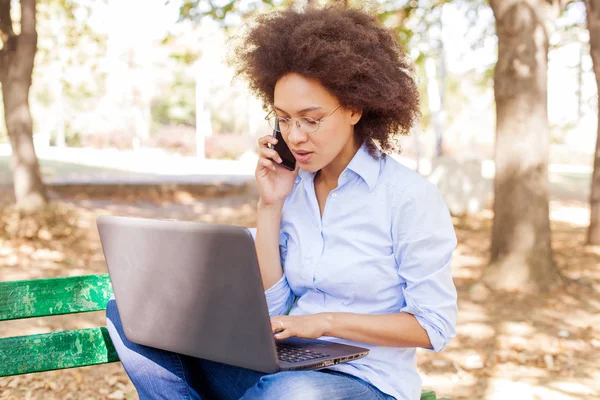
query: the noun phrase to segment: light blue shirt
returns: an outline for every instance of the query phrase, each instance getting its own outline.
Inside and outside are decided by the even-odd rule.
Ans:
[[[457,242],[450,214],[436,186],[390,157],[374,160],[363,145],[340,176],[337,187],[328,195],[322,219],[314,188],[314,174],[300,170],[293,189],[284,203],[280,235],[280,251],[284,275],[279,281],[265,292],[270,315],[282,315],[291,307],[289,315],[300,315],[324,312],[348,312],[362,314],[382,314],[403,312],[413,314],[428,334],[434,351],[441,351],[455,335],[457,311],[457,293],[451,277],[451,256]],[[369,348],[371,353],[367,357],[330,368],[354,375],[370,382],[382,391],[399,399],[420,399],[421,381],[416,369],[416,349],[375,346],[329,337],[320,338]]]

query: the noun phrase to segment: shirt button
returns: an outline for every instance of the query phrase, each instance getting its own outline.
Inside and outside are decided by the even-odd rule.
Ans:
[[[334,198],[338,197],[337,196],[337,193],[333,193],[332,196]]]

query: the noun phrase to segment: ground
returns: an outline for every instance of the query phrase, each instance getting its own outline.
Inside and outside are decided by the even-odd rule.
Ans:
[[[419,351],[417,364],[426,388],[434,389],[438,394],[456,399],[587,399],[600,397],[600,314],[600,248],[583,246],[588,205],[578,200],[556,200],[551,203],[552,214],[553,246],[558,267],[569,283],[563,289],[539,296],[514,293],[506,294],[487,293],[473,288],[487,261],[490,246],[491,212],[487,209],[471,217],[453,217],[459,242],[455,253],[453,271],[459,294],[458,335],[442,353]],[[201,190],[132,191],[122,190],[105,195],[102,191],[77,188],[53,193],[59,220],[46,216],[53,227],[32,238],[28,238],[36,227],[18,225],[13,211],[4,204],[0,222],[0,281],[98,273],[106,273],[106,268],[94,222],[95,217],[102,214],[112,214],[220,222],[251,226],[255,224],[256,190],[250,186],[242,190],[234,188],[206,193]],[[0,399],[138,399],[135,391],[119,362],[114,364],[0,378]],[[104,312],[0,322],[0,337],[100,326],[105,324]]]

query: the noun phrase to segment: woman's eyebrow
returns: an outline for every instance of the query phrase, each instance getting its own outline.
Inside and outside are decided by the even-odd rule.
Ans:
[[[313,106],[301,110],[297,112],[299,114],[322,109],[322,107],[318,106]],[[287,113],[287,112],[275,106],[272,107],[277,111],[285,113]]]

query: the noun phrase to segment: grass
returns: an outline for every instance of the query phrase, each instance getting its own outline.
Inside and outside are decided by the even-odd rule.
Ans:
[[[131,172],[125,172],[121,170],[102,167],[87,166],[75,163],[40,159],[40,165],[43,178],[66,177],[74,177],[94,175],[121,175],[125,174],[130,175],[144,175]],[[0,156],[0,184],[4,184],[12,182],[12,174],[10,170],[10,156]]]

